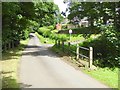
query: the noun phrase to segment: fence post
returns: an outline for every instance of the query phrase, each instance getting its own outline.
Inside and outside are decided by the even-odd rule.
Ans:
[[[11,47],[11,42],[9,42],[8,45],[8,49],[12,48]]]
[[[57,40],[55,40],[55,44],[57,47]]]
[[[4,47],[5,52],[7,49],[7,44],[5,42]]]
[[[93,58],[93,48],[92,47],[88,48],[90,49],[89,54],[89,60],[90,58],[89,63],[89,68],[92,68]]]
[[[70,42],[68,42],[68,54],[70,54]]]
[[[12,40],[10,43],[10,48],[12,48]]]
[[[58,45],[60,48],[60,40],[58,40]]]
[[[62,49],[64,53],[64,41],[62,39]]]
[[[14,48],[14,41],[11,42],[11,47]]]
[[[77,54],[76,58],[78,61],[79,57],[79,44],[77,44],[76,54]]]

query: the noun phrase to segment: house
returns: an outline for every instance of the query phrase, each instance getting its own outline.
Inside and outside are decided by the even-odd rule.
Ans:
[[[59,22],[57,25],[56,23],[56,28],[57,30],[61,30],[62,26]]]
[[[89,18],[85,17],[82,19],[81,20],[79,23],[79,26],[82,27],[88,27],[89,23],[87,19]]]

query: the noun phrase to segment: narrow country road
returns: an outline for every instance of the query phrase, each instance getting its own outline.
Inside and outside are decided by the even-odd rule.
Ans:
[[[108,87],[104,85],[87,75],[82,72],[75,69],[71,66],[66,63],[54,54],[48,50],[48,47],[50,46],[40,44],[38,39],[36,35],[34,34],[32,34],[29,42],[27,47],[26,48],[23,52],[23,54],[21,58],[19,72],[20,81],[22,89],[23,88],[108,88]]]

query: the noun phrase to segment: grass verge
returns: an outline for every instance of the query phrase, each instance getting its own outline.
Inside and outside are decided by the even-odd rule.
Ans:
[[[88,70],[85,68],[80,68],[80,70],[92,77],[104,84],[110,87],[111,88],[118,88],[118,68],[113,69],[111,68],[112,69],[108,68],[99,68],[96,70]],[[53,46],[51,50],[55,52],[59,55],[61,56],[65,56],[70,57],[66,55],[66,52],[65,54],[59,46],[59,48],[55,46]],[[70,62],[72,60],[66,60]],[[75,65],[72,66],[75,66],[76,68],[76,64],[74,63]],[[74,62],[76,61],[72,61]]]
[[[39,39],[41,43],[52,44],[54,44],[55,41],[49,38],[46,38],[36,32],[35,34],[36,34]]]
[[[98,68],[97,70],[93,70],[89,71],[84,69],[82,71],[87,74],[96,79],[103,83],[112,88],[118,88],[118,68],[113,69],[113,70],[109,68]],[[59,48],[55,46],[53,46],[52,50],[58,54],[65,56],[66,56],[68,55],[61,50],[63,49],[59,47]],[[84,40],[84,38],[80,35],[72,35],[71,37],[71,41],[82,40]],[[45,39],[43,36],[38,34],[37,32],[36,34],[39,38],[42,43],[44,43]],[[50,39],[48,37],[48,42],[46,43],[52,43]],[[95,39],[95,36],[91,36],[94,37]],[[70,36],[68,35],[67,35],[68,37]]]
[[[118,68],[113,69],[113,70],[109,68],[99,68],[96,70],[90,71],[86,70],[82,71],[88,74],[92,77],[98,80],[104,84],[105,84],[110,87],[113,88],[118,88]]]
[[[18,69],[17,71],[18,68],[20,56],[22,55],[22,50],[24,50],[24,48],[27,44],[28,43],[28,39],[26,40],[24,40],[20,41],[20,45],[17,47],[13,49],[11,49],[7,51],[2,54],[2,61],[1,59],[0,63],[2,66],[2,88],[19,88],[18,77]]]
[[[36,34],[39,39],[41,43],[52,44],[56,43],[54,42],[56,41],[49,38],[50,37],[46,38],[45,37],[41,35],[36,32],[35,34]],[[81,42],[85,40],[85,38],[81,35],[83,34],[78,35],[80,34],[72,34],[71,36],[71,40],[70,41],[72,42],[81,41]],[[68,34],[62,34],[60,35],[65,35],[66,37],[70,38],[70,35]],[[61,34],[57,34],[59,35]]]

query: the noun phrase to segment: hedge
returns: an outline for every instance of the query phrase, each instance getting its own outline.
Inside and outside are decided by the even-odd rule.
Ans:
[[[61,40],[65,41],[69,39],[68,38],[66,35],[61,34],[57,34],[53,32],[50,31],[52,30],[48,28],[50,27],[42,27],[38,29],[38,33],[44,36],[44,37],[48,37],[55,40]]]

